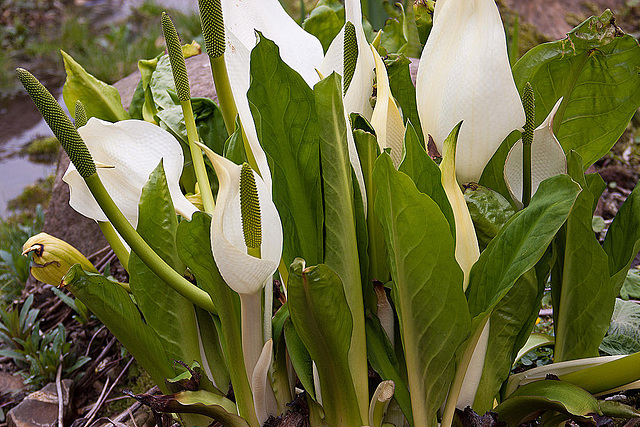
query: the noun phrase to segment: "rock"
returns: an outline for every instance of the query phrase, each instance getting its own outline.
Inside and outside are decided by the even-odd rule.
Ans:
[[[610,8],[614,12],[622,10],[625,6],[625,0],[594,0],[587,2],[583,0],[566,0],[562,1],[554,0],[539,0],[533,1],[511,0],[501,0],[505,5],[517,13],[521,18],[521,22],[529,23],[535,26],[540,33],[552,40],[561,39],[579,22],[592,15],[601,14],[605,9]]]
[[[50,383],[40,390],[30,394],[18,405],[9,411],[7,415],[7,427],[45,427],[52,426],[57,423],[58,417],[58,397],[55,383]],[[70,414],[70,403],[72,400],[70,395],[72,391],[73,381],[67,379],[62,381],[62,389],[65,418]]]
[[[18,375],[14,375],[7,372],[0,372],[0,395],[10,394],[14,394],[22,391],[26,388],[21,377]]]

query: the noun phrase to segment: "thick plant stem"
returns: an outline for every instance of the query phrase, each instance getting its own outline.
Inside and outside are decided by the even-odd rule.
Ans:
[[[224,54],[221,56],[216,58],[209,56],[211,69],[219,105],[221,109],[226,129],[230,136],[235,130],[235,121],[237,114],[237,108],[234,100],[224,59]]]
[[[85,178],[88,187],[103,211],[116,230],[139,257],[157,276],[178,293],[196,305],[216,315],[217,311],[210,296],[204,291],[191,283],[162,260],[134,229],[118,208],[105,188],[97,174],[96,173]]]
[[[107,241],[113,250],[124,269],[128,272],[129,271],[128,267],[129,253],[120,239],[111,223],[99,221],[98,224],[101,230]]]
[[[254,294],[239,294],[241,303],[242,340],[242,344],[245,367],[248,379],[252,378],[254,369],[259,358],[263,347],[262,318],[261,314],[262,310],[262,300],[261,296],[262,292],[258,292]]]
[[[192,107],[190,100],[180,102],[182,107],[190,150],[195,172],[198,183],[205,212],[212,214],[215,206],[210,184],[207,175],[202,150],[196,144],[199,140]]]
[[[531,198],[532,190],[532,183],[531,160],[531,144],[523,144],[523,190],[522,199],[524,207],[528,206],[530,202]]]
[[[488,314],[478,325],[472,336],[468,340],[466,348],[457,366],[455,375],[450,387],[445,406],[441,423],[441,427],[451,427],[453,422],[457,402],[460,395],[469,366],[485,326],[490,319]]]

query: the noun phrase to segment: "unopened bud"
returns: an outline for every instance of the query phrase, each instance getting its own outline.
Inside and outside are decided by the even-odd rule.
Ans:
[[[78,264],[87,272],[98,273],[96,269],[88,259],[73,246],[62,240],[45,233],[40,233],[28,239],[23,246],[22,256],[33,252],[33,264],[30,270],[32,275],[39,281],[57,287],[61,284],[62,279],[73,265]]]

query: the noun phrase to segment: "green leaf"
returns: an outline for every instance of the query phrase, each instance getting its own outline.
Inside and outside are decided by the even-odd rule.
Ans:
[[[82,301],[111,332],[127,350],[149,374],[162,391],[166,392],[165,379],[175,376],[175,372],[172,366],[173,362],[167,357],[165,350],[156,333],[144,320],[129,294],[120,286],[101,275],[85,273],[79,265],[74,265],[64,278],[64,283],[74,296]]]
[[[504,168],[507,157],[512,146],[520,139],[521,135],[520,131],[513,131],[502,143],[487,164],[479,181],[479,184],[492,190],[500,194],[515,208],[515,203],[512,199],[508,188],[504,179]]]
[[[552,411],[559,412],[567,415],[576,421],[593,422],[593,415],[603,415],[597,400],[585,390],[566,382],[554,380],[542,380],[525,385],[516,390],[509,398],[492,410],[498,414],[498,420],[505,422],[510,426],[517,426],[534,420],[541,412]]]
[[[524,356],[528,353],[537,349],[545,346],[549,346],[554,344],[554,338],[550,336],[543,333],[531,333],[526,342],[524,346],[519,350],[517,355],[514,361],[514,365],[516,363]]]
[[[393,96],[396,100],[402,112],[405,125],[410,121],[414,127],[420,141],[420,143],[424,148],[425,144],[424,137],[417,110],[416,89],[411,78],[410,67],[411,61],[404,56],[400,55],[390,55],[385,62],[387,69],[391,92]]]
[[[255,412],[253,408],[253,399],[245,371],[241,339],[240,301],[238,295],[227,286],[221,276],[213,258],[210,239],[211,221],[210,215],[200,212],[196,212],[190,221],[182,221],[178,228],[176,236],[177,246],[179,255],[197,279],[198,285],[210,295],[216,307],[222,328],[220,336],[222,348],[227,361],[229,372],[240,414],[248,420],[255,419]]]
[[[600,352],[606,355],[627,355],[639,352],[640,350],[640,341],[637,340],[627,335],[617,334],[606,335],[600,344],[599,349]]]
[[[564,248],[562,264],[561,282],[555,279],[553,286],[561,285],[560,291],[555,290],[557,297],[553,300],[555,343],[554,358],[555,362],[598,356],[598,347],[606,333],[614,307],[615,295],[609,276],[607,255],[598,241],[592,228],[594,196],[589,190],[585,180],[581,158],[576,152],[572,151],[568,157],[568,171],[573,180],[579,183],[583,188],[566,222]]]
[[[483,250],[498,233],[504,225],[516,212],[509,201],[502,196],[501,194],[490,189],[476,184],[471,183],[464,189],[464,194],[465,200],[475,227],[476,233],[481,250]]]
[[[362,425],[356,394],[350,370],[348,356],[353,323],[341,280],[330,268],[323,264],[306,268],[303,260],[297,258],[291,266],[288,287],[288,297],[291,319],[299,336],[316,364],[320,381],[324,411],[328,424],[332,426],[357,426]]]
[[[400,328],[406,359],[414,422],[418,426],[436,426],[436,413],[445,399],[455,370],[455,360],[453,356],[470,333],[470,318],[462,289],[463,273],[455,260],[454,243],[449,224],[436,203],[426,195],[419,192],[415,185],[406,174],[396,171],[388,154],[384,153],[378,159],[374,173],[374,181],[378,191],[375,202],[375,210],[383,226],[389,252],[390,264],[393,281],[393,297],[400,323]]]
[[[636,186],[632,192],[620,208],[609,228],[607,234],[603,243],[603,247],[609,258],[609,269],[614,285],[615,293],[619,292],[633,260],[640,250],[640,186]]]
[[[374,202],[377,191],[372,178],[375,162],[379,154],[379,146],[375,136],[371,133],[357,128],[354,132],[354,139],[361,165],[366,191],[366,199],[368,199],[366,220],[367,232],[367,240],[366,244],[368,267],[368,278],[365,282],[367,287],[373,279],[386,284],[390,279],[390,274],[388,264],[386,246],[382,227],[374,212]],[[365,288],[365,300],[370,293],[368,288]],[[372,306],[368,302],[366,306]],[[359,242],[359,246],[363,243]]]
[[[229,137],[225,143],[224,152],[224,157],[239,165],[249,161],[248,160],[244,145],[242,134],[243,130],[238,115],[236,119],[234,132]]]
[[[367,343],[367,348],[368,358],[372,368],[380,375],[383,380],[393,380],[395,387],[394,398],[398,403],[409,423],[409,425],[414,426],[411,405],[411,400],[406,378],[404,378],[400,372],[397,358],[389,340],[381,325],[379,320],[376,316],[369,314],[366,319]]]
[[[544,290],[546,280],[538,280],[533,269],[521,276],[494,309],[490,317],[489,343],[484,361],[482,373],[473,406],[474,410],[479,413],[485,413],[493,408],[494,399],[498,394],[502,384],[508,377],[512,366],[522,343],[520,337],[529,335],[535,324]]]
[[[85,71],[72,57],[62,50],[61,52],[67,76],[63,89],[63,96],[65,103],[68,107],[69,111],[74,111],[75,102],[80,100],[84,107],[88,118],[93,117],[112,122],[128,119],[129,115],[122,106],[120,95],[115,87],[106,84]]]
[[[609,417],[616,418],[636,418],[640,417],[640,411],[633,407],[616,401],[610,400],[603,400],[598,402],[604,415]]]
[[[479,259],[472,267],[467,297],[472,318],[491,310],[509,290],[520,276],[533,267],[542,257],[553,238],[567,218],[581,188],[566,175],[560,175],[543,181],[531,201],[530,205],[513,216],[481,254]]]
[[[291,362],[298,377],[307,394],[309,394],[312,399],[317,400],[314,384],[312,362],[313,362],[309,353],[296,330],[294,325],[289,317],[285,322],[284,327],[284,331],[287,350],[291,358]]]
[[[399,167],[400,171],[406,173],[413,181],[419,191],[429,196],[432,200],[436,202],[447,220],[449,224],[451,235],[455,238],[455,225],[453,211],[442,185],[440,169],[427,153],[416,132],[410,121],[407,125],[404,137],[403,159]]]
[[[151,92],[154,103],[161,109],[166,109],[174,106],[178,104],[171,95],[171,92],[175,94],[176,90],[169,57],[166,53],[158,59],[154,70],[149,79],[149,88]]]
[[[611,318],[611,322],[607,334],[619,334],[626,335],[640,342],[640,305],[634,302],[616,299],[614,312]]]
[[[221,323],[218,317],[198,307],[195,307],[202,349],[205,355],[206,359],[205,371],[208,370],[217,387],[226,393],[230,383],[230,379],[226,359],[220,343]]]
[[[201,362],[194,305],[171,288],[153,273],[133,251],[129,260],[130,285],[133,294],[147,323],[155,330],[164,347],[168,357],[172,360],[179,360],[189,364],[196,360]],[[161,161],[151,175],[149,180],[143,188],[139,206],[139,217],[137,231],[160,257],[178,272],[184,272],[185,266],[178,256],[176,240],[177,219]]]
[[[236,408],[234,403],[225,397],[202,390],[198,391],[185,391],[171,395],[162,395],[158,396],[145,394],[134,396],[140,402],[152,408],[156,412],[187,414],[198,414],[206,416],[213,419],[226,426],[233,427],[249,427],[250,425],[247,421],[236,414]],[[189,422],[184,424],[191,425]]]
[[[309,15],[302,24],[302,28],[319,39],[323,47],[325,53],[326,53],[331,43],[341,30],[344,24],[344,11],[341,18],[334,9],[325,5],[318,5]]]
[[[368,406],[369,401],[364,317],[363,296],[357,240],[352,172],[347,141],[347,127],[344,117],[344,109],[342,101],[341,77],[334,72],[316,85],[314,91],[319,124],[320,154],[323,184],[324,218],[324,264],[338,275],[345,286],[344,291],[353,320],[353,327],[349,352],[349,364],[356,389],[363,406]]]
[[[632,269],[628,271],[626,276],[621,289],[620,290],[620,298],[624,300],[635,299],[640,299],[640,270],[636,269]]]
[[[299,255],[312,265],[322,261],[322,222],[320,160],[318,137],[320,131],[316,115],[314,94],[302,77],[280,59],[278,47],[271,41],[260,35],[258,43],[251,53],[251,83],[247,96],[251,104],[259,140],[268,157],[273,183],[273,200],[280,214],[284,233],[283,260],[287,266]]]
[[[640,46],[635,38],[625,34],[615,25],[612,14],[608,9],[601,16],[589,18],[569,33],[564,40],[543,44],[532,49],[517,62],[513,69],[516,85],[521,91],[527,82],[531,83],[535,91],[536,107],[536,117],[539,123],[544,119],[560,97],[565,97],[554,119],[554,131],[565,152],[575,150],[582,156],[585,169],[606,154],[622,134],[633,115],[640,105]]]

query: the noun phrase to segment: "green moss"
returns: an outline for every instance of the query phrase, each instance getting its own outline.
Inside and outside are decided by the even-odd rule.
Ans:
[[[19,211],[28,215],[35,212],[37,206],[40,205],[45,209],[50,200],[55,177],[51,174],[48,178],[38,180],[35,184],[27,186],[19,196],[9,201],[6,208],[10,211]]]
[[[27,154],[30,161],[36,163],[53,164],[57,161],[57,157],[60,149],[60,145],[58,141],[55,137],[48,137],[46,138],[37,138],[30,142],[23,150],[25,154]]]

